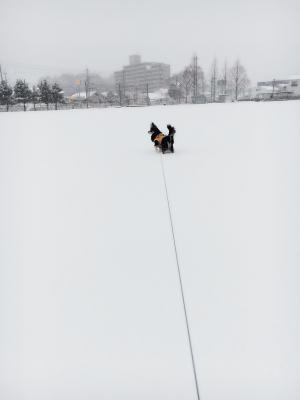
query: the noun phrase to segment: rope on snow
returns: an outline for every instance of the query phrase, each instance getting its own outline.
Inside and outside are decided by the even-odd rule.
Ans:
[[[189,344],[191,358],[196,389],[197,399],[200,400],[199,388],[196,369],[192,344],[188,318],[186,305],[183,287],[181,270],[180,268],[178,256],[176,243],[172,215],[171,211],[169,198],[166,178],[163,161],[162,154],[160,156],[162,172],[164,183],[167,203],[168,207],[170,223],[171,227],[173,242],[176,260],[178,276],[180,285],[182,303],[183,305],[186,326]]]

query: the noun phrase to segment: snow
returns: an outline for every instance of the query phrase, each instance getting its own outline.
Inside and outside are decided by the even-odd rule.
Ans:
[[[191,363],[185,326],[159,154],[154,151],[147,132],[152,120],[164,131],[168,122],[176,126],[175,154],[166,154],[163,158],[195,356],[201,400],[229,399],[234,400],[295,400],[300,398],[300,342],[299,246],[300,220],[299,101],[286,102],[218,104],[75,110],[0,114],[0,310],[0,396],[2,400],[157,399],[196,399]]]
[[[86,91],[83,92],[75,93],[70,96],[69,97],[69,98],[74,100],[79,99],[86,99]],[[89,94],[91,96],[95,94],[97,92],[95,91],[90,91]]]
[[[154,92],[150,92],[149,95],[150,100],[154,100],[152,101],[158,100],[162,100],[167,98],[168,96],[168,89],[167,89],[162,88]]]

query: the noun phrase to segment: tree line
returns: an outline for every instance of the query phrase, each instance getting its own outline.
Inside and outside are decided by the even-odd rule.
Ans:
[[[18,79],[13,87],[5,80],[0,81],[0,104],[6,106],[6,110],[9,110],[10,105],[17,104],[22,104],[25,112],[27,103],[32,103],[35,111],[37,103],[44,103],[49,110],[49,104],[54,104],[56,110],[59,103],[64,103],[64,97],[63,92],[61,88],[57,83],[49,84],[47,80],[42,80],[37,86],[29,87],[28,83],[24,80]]]
[[[229,68],[226,61],[220,69],[216,57],[212,63],[207,78],[205,76],[203,69],[198,65],[197,56],[194,56],[192,62],[179,73],[172,76],[170,80],[169,91],[169,96],[179,103],[183,100],[187,103],[191,99],[197,102],[201,97],[206,101],[214,102],[221,101],[227,97],[237,100],[240,95],[249,87],[250,82],[245,68],[238,60]]]
[[[185,102],[185,103],[192,102],[198,103],[205,102],[217,102],[224,101],[228,98],[237,100],[240,95],[244,93],[250,82],[244,66],[237,60],[229,67],[225,61],[220,68],[216,57],[213,61],[207,74],[205,74],[202,68],[198,63],[198,57],[195,55],[190,63],[181,72],[172,75],[168,82],[168,96],[174,101],[178,103]],[[28,84],[25,80],[18,79],[13,87],[9,85],[6,79],[0,81],[0,105],[5,105],[8,112],[10,105],[22,104],[25,112],[27,103],[32,103],[34,111],[37,104],[45,104],[48,110],[50,104],[54,104],[56,110],[59,103],[65,103],[64,93],[68,92],[72,94],[75,90],[79,90],[79,86],[74,87],[75,81],[73,75],[61,75],[59,85],[55,79],[49,78],[42,79],[39,84],[30,88]],[[113,82],[106,82],[108,91],[101,94],[103,86],[103,82],[97,74],[91,75],[93,82],[90,82],[90,77],[82,74],[75,77],[80,76],[81,80],[76,80],[76,82],[88,82],[88,88],[86,88],[86,103],[90,89],[97,89],[94,92],[94,102],[98,100],[98,104],[120,105],[129,104],[131,100],[136,104],[141,98],[135,89],[132,94],[127,88],[127,91],[119,89],[118,93],[113,90]],[[147,98],[147,104],[149,104],[148,88],[144,94]],[[94,78],[97,79],[94,83]]]

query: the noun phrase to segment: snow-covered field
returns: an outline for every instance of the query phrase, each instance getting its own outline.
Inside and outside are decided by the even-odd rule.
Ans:
[[[152,120],[164,129],[168,122],[176,126],[175,153],[163,156],[178,253],[190,322],[201,400],[299,400],[300,396],[300,210],[300,101],[268,103],[247,103],[37,112],[0,113],[0,400],[193,400],[196,396],[161,166],[161,156],[154,151],[147,131]]]

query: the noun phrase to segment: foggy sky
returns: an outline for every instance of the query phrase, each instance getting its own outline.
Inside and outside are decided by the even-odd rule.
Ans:
[[[87,67],[92,71],[108,75],[128,63],[128,55],[137,53],[141,54],[144,61],[160,61],[170,64],[172,73],[177,72],[190,62],[192,56],[196,53],[199,58],[199,63],[207,73],[213,58],[217,56],[220,70],[225,58],[230,65],[238,57],[246,68],[253,85],[258,80],[279,78],[294,74],[300,74],[300,27],[299,22],[300,2],[296,0],[254,0],[250,1],[236,0],[187,0],[183,1],[165,0],[84,0],[0,0],[0,62],[9,80],[21,77],[31,80],[36,80],[45,74],[56,75],[65,72],[80,72]]]

